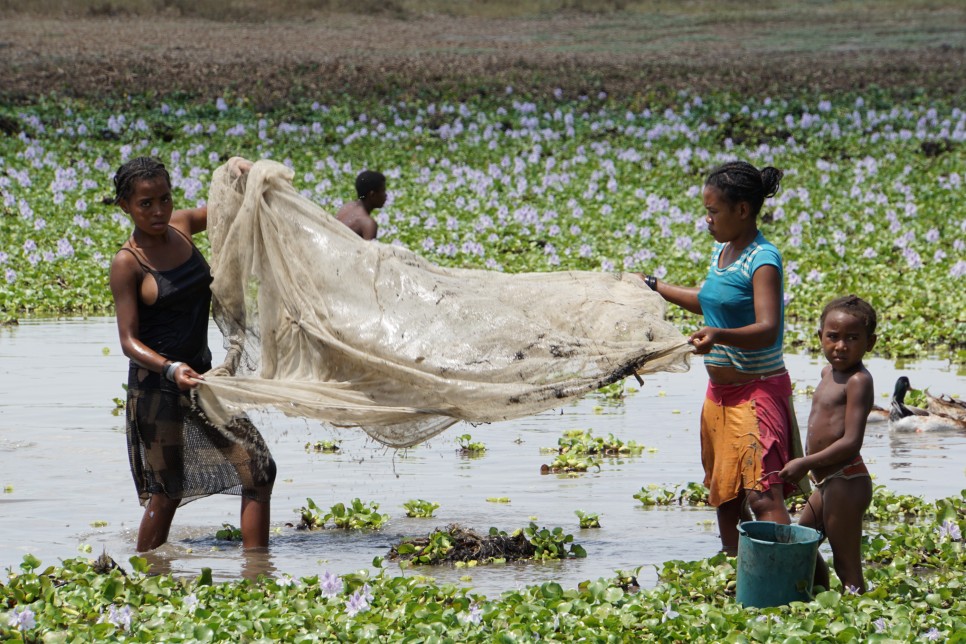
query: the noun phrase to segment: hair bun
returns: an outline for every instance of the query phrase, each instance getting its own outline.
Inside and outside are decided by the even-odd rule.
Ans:
[[[780,188],[780,182],[784,175],[784,171],[771,166],[763,168],[760,172],[761,178],[765,198],[769,198],[775,196],[778,192]]]

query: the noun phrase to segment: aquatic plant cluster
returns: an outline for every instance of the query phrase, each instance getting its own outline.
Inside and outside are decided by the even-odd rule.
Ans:
[[[131,231],[126,217],[110,203],[112,174],[121,162],[142,153],[159,157],[171,171],[177,204],[188,207],[203,202],[212,170],[232,155],[276,159],[294,168],[296,188],[331,212],[351,197],[354,174],[365,168],[381,169],[389,178],[389,202],[378,214],[381,241],[405,245],[441,264],[517,272],[574,269],[645,272],[685,285],[702,281],[712,240],[706,233],[700,194],[704,175],[714,165],[737,157],[785,169],[784,189],[762,212],[762,230],[785,252],[788,344],[815,347],[813,336],[820,307],[834,295],[854,292],[870,299],[881,313],[879,352],[912,356],[948,352],[958,361],[966,361],[966,310],[960,295],[966,274],[966,218],[958,202],[966,175],[966,112],[954,105],[869,91],[862,95],[749,100],[726,94],[680,96],[676,104],[658,107],[638,98],[550,95],[526,98],[509,86],[504,95],[457,101],[332,104],[300,103],[272,113],[258,114],[246,100],[228,96],[209,104],[121,102],[112,109],[48,100],[29,106],[0,109],[7,136],[0,138],[0,307],[3,317],[47,313],[98,313],[111,311],[106,272],[111,255]],[[684,328],[698,322],[672,310]]]
[[[863,540],[870,591],[858,596],[838,587],[818,592],[813,601],[766,609],[744,608],[735,601],[735,559],[720,555],[692,562],[665,562],[655,588],[637,590],[632,570],[566,589],[554,581],[506,592],[492,598],[421,575],[393,576],[377,557],[373,570],[339,576],[329,572],[297,579],[287,576],[213,584],[209,570],[196,579],[175,579],[168,575],[148,576],[146,560],[132,556],[128,572],[79,558],[44,568],[38,559],[28,555],[0,589],[0,639],[7,641],[289,641],[531,641],[537,639],[607,641],[757,642],[774,641],[929,641],[962,642],[966,636],[966,599],[962,591],[962,572],[966,559],[962,533],[966,526],[966,493],[931,503],[913,497],[889,498],[876,489],[878,513],[893,504],[897,512],[870,526]]]

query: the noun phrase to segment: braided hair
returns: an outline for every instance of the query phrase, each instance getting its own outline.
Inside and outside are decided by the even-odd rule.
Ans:
[[[115,188],[114,204],[118,204],[123,200],[130,198],[138,181],[164,177],[169,187],[171,186],[170,176],[163,163],[151,157],[137,157],[123,164],[116,172],[113,181]]]
[[[877,326],[877,315],[873,307],[867,302],[853,294],[849,295],[840,297],[829,302],[824,308],[821,314],[820,321],[820,330],[823,328],[827,315],[834,311],[841,311],[853,316],[862,322],[869,337],[874,334]]]
[[[735,204],[746,201],[750,206],[752,215],[757,217],[765,199],[775,196],[779,190],[782,177],[784,173],[779,169],[769,166],[759,170],[749,163],[742,161],[734,161],[723,164],[712,170],[707,179],[705,185],[714,187],[720,190],[730,204]]]

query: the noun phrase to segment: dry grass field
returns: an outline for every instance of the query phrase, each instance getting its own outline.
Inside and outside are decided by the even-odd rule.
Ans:
[[[266,0],[0,0],[0,99],[9,102],[35,101],[39,96],[105,97],[182,94],[206,99],[225,94],[245,95],[267,109],[297,98],[335,96],[403,98],[407,96],[501,91],[507,84],[523,92],[561,88],[570,93],[607,92],[656,98],[685,89],[700,91],[730,89],[756,95],[788,94],[803,90],[840,91],[876,86],[948,96],[962,96],[966,67],[966,4],[949,0],[942,2],[883,0],[826,1],[648,0],[450,0]]]

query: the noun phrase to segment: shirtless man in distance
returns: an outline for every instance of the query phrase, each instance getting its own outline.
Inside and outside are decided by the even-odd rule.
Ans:
[[[375,171],[365,170],[356,177],[355,184],[358,199],[343,205],[337,213],[336,218],[364,239],[369,240],[375,239],[377,235],[377,222],[370,216],[373,210],[383,207],[386,201],[386,179],[383,174]]]

